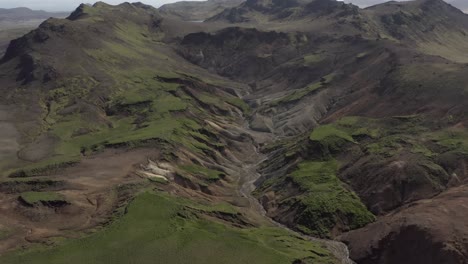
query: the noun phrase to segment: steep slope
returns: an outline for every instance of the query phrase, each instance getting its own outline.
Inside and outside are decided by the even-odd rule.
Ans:
[[[338,16],[356,15],[358,10],[356,6],[349,5],[338,1],[322,0],[289,0],[285,1],[265,0],[249,0],[237,7],[227,9],[219,14],[209,19],[208,21],[227,21],[231,23],[248,22],[263,22],[271,20],[289,20],[301,18],[308,16],[318,17],[324,15],[329,15],[333,13]]]
[[[23,25],[16,27],[11,27],[3,29],[0,30],[0,56],[4,56],[3,55],[11,40],[15,39],[22,36],[28,32],[36,27],[39,23],[34,22],[34,23]]]
[[[223,11],[224,9],[234,7],[239,5],[246,0],[208,0],[206,1],[185,1],[168,4],[166,4],[160,7],[159,10],[162,15],[168,16],[172,16],[180,18],[187,21],[203,21]]]
[[[27,8],[14,8],[12,9],[0,9],[0,56],[2,56],[8,45],[10,41],[23,35],[35,28],[42,22],[47,19],[51,17],[63,18],[69,15],[68,13],[52,13],[43,11],[39,11],[31,10]]]
[[[391,2],[367,8],[365,11],[378,25],[382,30],[381,36],[393,38],[399,41],[416,45],[422,51],[428,54],[441,56],[451,60],[463,63],[467,61],[466,55],[468,39],[467,35],[468,31],[468,16],[458,9],[441,0],[417,0],[419,1],[401,2]]]
[[[306,32],[288,33],[265,32],[249,29],[229,28],[213,34],[197,33],[186,36],[182,42],[181,53],[190,60],[216,73],[251,84],[251,93],[244,98],[257,105],[251,124],[262,131],[271,131],[278,134],[293,135],[307,131],[316,125],[316,121],[328,114],[335,116],[350,115],[365,115],[378,117],[422,112],[436,116],[445,116],[450,109],[457,118],[466,121],[466,102],[463,94],[466,70],[463,65],[440,58],[426,55],[389,41],[370,40],[359,37],[342,37],[336,38],[326,35],[322,36]]]
[[[280,5],[272,1],[249,1],[230,13],[226,11],[222,17],[215,17],[214,21],[235,13],[236,20],[226,20],[234,25],[255,24],[248,17],[256,17],[258,11],[268,26],[259,26],[260,31],[232,28],[209,34],[204,33],[188,35],[182,42],[181,53],[190,60],[213,72],[250,84],[250,94],[244,97],[254,109],[250,119],[250,128],[264,132],[271,132],[281,137],[292,137],[265,146],[263,151],[268,158],[261,166],[262,179],[257,184],[259,188],[256,194],[265,207],[269,216],[300,231],[321,236],[333,236],[368,223],[372,218],[354,198],[353,190],[370,211],[377,216],[377,227],[381,216],[415,201],[433,197],[465,182],[467,105],[466,90],[466,67],[459,62],[464,53],[448,42],[444,42],[456,56],[437,56],[415,43],[440,44],[435,32],[425,32],[419,21],[444,21],[445,33],[457,35],[466,28],[465,15],[440,1],[418,1],[401,4],[403,8],[414,7],[422,18],[408,18],[408,25],[401,28],[404,38],[382,37],[388,29],[370,10],[382,8],[378,7],[358,11],[362,24],[356,24],[352,31],[331,34],[326,26],[320,32],[315,25],[297,27],[296,21],[304,21],[302,16],[291,16],[284,20],[275,17]],[[365,235],[366,242],[358,241],[363,235],[358,228],[347,242],[360,244],[359,253],[350,252],[358,259],[365,259],[371,245],[372,235]],[[337,121],[344,116],[367,116],[379,121],[347,120]],[[324,26],[320,22],[326,19],[337,21],[335,16],[325,15],[309,23]],[[379,255],[384,249],[371,258],[385,264],[388,258]],[[424,263],[424,255],[413,255],[414,259]],[[276,30],[285,30],[283,34],[268,31],[269,27]],[[438,251],[433,255],[437,257],[444,256],[444,251]],[[438,236],[442,240],[452,240],[450,236]],[[398,2],[384,5],[399,6]],[[245,18],[237,20],[239,13]],[[290,5],[301,6],[297,1]],[[343,123],[325,125],[336,121]],[[457,240],[464,240],[461,233]],[[458,255],[457,260],[463,259],[463,255]],[[393,243],[401,243],[397,238]]]
[[[247,172],[244,165],[256,162],[254,135],[244,127],[244,117],[250,109],[237,95],[245,92],[246,86],[212,74],[184,60],[164,40],[171,34],[163,25],[163,18],[156,9],[139,3],[114,6],[98,3],[93,6],[82,5],[66,19],[49,19],[37,29],[12,42],[0,63],[2,92],[1,105],[2,114],[0,140],[9,144],[2,151],[2,180],[0,184],[1,215],[0,222],[2,253],[37,243],[58,246],[38,251],[14,251],[2,257],[1,263],[63,263],[63,256],[76,255],[72,262],[101,263],[103,259],[117,263],[127,263],[136,259],[140,263],[152,263],[156,257],[167,263],[215,263],[221,259],[227,263],[246,262],[254,258],[256,263],[291,263],[295,261],[336,263],[336,258],[318,242],[311,242],[292,232],[275,226],[258,212],[246,194],[239,191]],[[56,237],[80,239],[64,243]]]
[[[237,7],[229,8],[206,21],[213,22],[223,22],[244,24],[257,23],[267,24],[267,28],[284,31],[292,29],[322,34],[326,32],[339,35],[360,35],[369,39],[389,39],[411,47],[417,46],[420,51],[430,55],[440,56],[453,61],[464,63],[467,44],[468,16],[463,12],[442,0],[423,0],[398,2],[394,1],[370,7],[362,10],[355,6],[338,1],[326,0],[309,0],[271,1],[249,0]]]
[[[317,237],[341,239],[349,244],[352,258],[362,263],[424,263],[429,260],[424,250],[431,250],[431,260],[462,264],[466,256],[464,214],[457,212],[463,204],[467,173],[468,68],[455,57],[430,52],[421,45],[449,45],[448,40],[436,38],[441,31],[426,31],[426,24],[438,21],[447,33],[457,37],[466,28],[465,15],[442,2],[431,0],[388,4],[364,10],[332,0],[284,1],[249,0],[239,6],[226,10],[204,23],[189,23],[163,16],[156,9],[140,4],[80,6],[67,20],[49,20],[38,29],[12,43],[1,62],[2,115],[0,140],[9,144],[1,153],[5,182],[0,185],[1,197],[5,204],[0,221],[0,228],[6,230],[4,251],[23,241],[55,243],[50,237],[81,235],[66,230],[88,230],[110,224],[89,237],[40,252],[11,253],[3,259],[6,263],[63,262],[63,256],[76,255],[76,263],[106,259],[126,263],[137,254],[142,263],[151,262],[157,256],[170,263],[202,262],[208,258],[212,262],[255,259],[256,263],[335,263],[329,251],[347,263],[346,249],[329,240],[314,240],[325,245],[327,250],[271,222],[265,215],[294,230]],[[399,31],[402,37],[392,31],[393,24],[382,22],[387,15],[399,22],[400,11],[408,15]],[[112,242],[125,235],[115,247],[129,249],[116,252]],[[170,225],[153,225],[169,218]],[[119,209],[128,208],[125,215],[115,214]],[[437,218],[425,221],[432,210]],[[409,239],[414,239],[414,248],[406,246]],[[454,45],[453,54],[464,55]],[[158,207],[162,213],[143,209]],[[162,234],[155,239],[147,234]],[[136,194],[150,188],[150,193]],[[64,223],[71,216],[77,220]]]
[[[451,3],[450,4],[456,7],[466,13],[468,12],[468,5],[465,1],[461,0],[451,0],[447,2]]]
[[[466,237],[467,239],[465,218],[466,192],[466,185],[449,190],[431,199],[421,200],[384,217],[378,222],[356,232],[351,232],[345,235],[343,239],[350,242],[352,257],[359,263],[465,263],[467,256]],[[425,254],[413,254],[416,252],[425,252]]]

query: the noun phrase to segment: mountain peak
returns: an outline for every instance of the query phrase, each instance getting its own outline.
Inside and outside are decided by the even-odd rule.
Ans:
[[[15,58],[27,55],[33,51],[40,48],[44,43],[51,40],[58,41],[78,41],[84,43],[93,43],[96,33],[111,36],[121,31],[128,30],[128,28],[143,29],[152,32],[159,31],[158,27],[162,19],[156,8],[140,3],[125,3],[114,6],[101,2],[92,5],[82,4],[65,19],[61,19],[51,18],[42,23],[38,28],[18,39],[11,41],[1,61],[5,62]],[[92,27],[93,32],[89,32]]]
[[[142,12],[156,16],[160,16],[158,10],[152,6],[146,5],[140,2],[133,3],[125,2],[118,5],[111,5],[104,2],[96,2],[94,5],[82,4],[66,19],[72,20],[76,20],[92,16],[104,16],[108,19],[114,20],[119,18],[119,15],[126,17],[132,16],[138,13],[142,13]]]
[[[246,3],[247,6],[255,8],[262,7],[260,8],[273,7],[287,7],[296,6],[300,3],[299,2],[298,0],[247,0]]]
[[[358,7],[351,4],[347,4],[340,1],[332,0],[247,0],[246,2],[238,7],[227,9],[223,12],[209,19],[209,21],[224,20],[233,23],[253,21],[257,20],[259,16],[264,16],[266,20],[287,20],[302,19],[309,16],[314,17],[335,13],[348,14],[356,14]]]
[[[58,263],[66,257],[73,264],[96,260],[114,260],[121,263],[158,261],[177,264],[189,259],[193,264],[236,263],[348,263],[350,257],[358,263],[440,263],[463,264],[468,257],[468,211],[462,207],[468,203],[468,130],[468,18],[440,0],[418,0],[411,2],[392,2],[364,10],[338,0],[249,0],[229,7],[210,4],[225,0],[182,2],[159,10],[141,3],[80,5],[67,19],[49,19],[33,31],[12,42],[0,66],[0,142],[4,145],[0,153],[0,199],[5,205],[0,210],[0,238],[0,263],[19,264],[32,261]],[[307,244],[310,239],[272,227],[272,220],[305,234],[327,238],[345,238],[351,248],[329,240],[326,246]],[[185,14],[198,12],[201,18],[221,9],[220,23],[181,21]],[[97,233],[74,242],[53,243],[56,237],[67,238],[90,232]],[[452,188],[457,191],[445,199],[442,192]],[[33,247],[39,243],[44,243],[37,253]],[[428,223],[427,215],[437,216]],[[431,249],[430,256],[420,249]]]
[[[315,3],[319,3],[319,2],[323,4],[326,3],[330,4],[331,3],[339,3],[335,0],[247,0],[246,2],[246,6],[248,6],[252,8],[288,8],[305,6],[311,4]]]
[[[441,10],[442,9],[448,11],[453,11],[461,13],[463,13],[462,11],[448,3],[442,0],[418,0],[420,1],[423,8],[429,8]]]
[[[92,8],[87,4],[80,4],[80,6],[73,11],[67,19],[72,20],[76,20],[86,15],[87,14],[86,10],[90,8]]]
[[[184,1],[167,4],[163,5],[158,9],[163,15],[171,17],[179,18],[186,21],[203,21],[218,14],[228,8],[236,7],[246,1],[244,0],[209,0],[207,1]]]
[[[416,8],[420,8],[424,10],[432,9],[436,8],[437,9],[441,9],[452,10],[452,11],[456,10],[460,12],[462,12],[460,10],[443,0],[415,0],[411,1],[391,1],[369,7],[366,9],[372,9],[395,8],[402,8],[407,9]]]

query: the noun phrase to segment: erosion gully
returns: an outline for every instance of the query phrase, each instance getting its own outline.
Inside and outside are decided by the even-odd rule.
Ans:
[[[298,232],[276,221],[268,216],[266,211],[259,201],[252,194],[256,187],[255,183],[261,176],[258,169],[261,163],[268,159],[268,155],[261,153],[256,145],[255,150],[250,157],[247,158],[248,162],[243,164],[239,188],[240,195],[248,199],[252,208],[275,226],[286,230],[294,234],[310,241],[322,244],[343,264],[355,264],[355,262],[350,259],[348,247],[343,243],[338,241],[326,239],[322,239],[306,235]]]

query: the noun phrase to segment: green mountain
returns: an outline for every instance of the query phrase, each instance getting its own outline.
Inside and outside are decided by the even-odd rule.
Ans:
[[[402,3],[391,2],[365,9],[333,0],[248,0],[223,10],[202,23],[188,22],[188,14],[168,12],[169,7],[196,15],[186,2],[159,9],[140,3],[80,5],[67,19],[49,19],[31,32],[11,42],[0,64],[0,140],[4,146],[0,152],[0,216],[0,263],[154,263],[155,259],[164,263],[352,263],[349,257],[358,263],[463,263],[467,256],[464,201],[468,156],[468,76],[465,58],[467,44],[468,16],[440,0],[420,0]]]
[[[202,21],[215,15],[223,11],[224,9],[234,7],[245,1],[243,0],[208,0],[206,1],[182,1],[164,5],[159,8],[159,12],[165,15],[169,16],[173,16],[180,19],[188,21]]]

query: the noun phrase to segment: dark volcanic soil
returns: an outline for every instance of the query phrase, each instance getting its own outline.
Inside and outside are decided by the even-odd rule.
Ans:
[[[61,171],[58,175],[43,177],[29,178],[30,184],[23,180],[11,180],[2,183],[0,194],[0,227],[6,227],[15,231],[0,243],[0,251],[3,252],[35,242],[47,243],[47,239],[56,236],[76,236],[74,232],[83,231],[98,227],[110,220],[116,208],[121,207],[133,194],[135,190],[132,186],[146,181],[133,173],[140,164],[146,163],[148,157],[157,157],[158,151],[147,149],[141,149],[132,151],[116,150],[109,150],[83,160],[80,164]],[[60,207],[40,205],[29,207],[21,203],[17,198],[21,193],[28,191],[54,191],[64,196],[68,204]],[[123,186],[127,186],[128,190],[124,190]]]
[[[37,29],[12,43],[0,63],[0,136],[0,173],[5,175],[0,184],[0,227],[16,231],[1,242],[0,252],[34,242],[50,243],[49,238],[58,236],[75,237],[78,232],[102,226],[137,192],[155,181],[171,182],[156,188],[181,197],[207,202],[222,201],[233,205],[241,213],[235,217],[223,216],[217,219],[234,226],[272,225],[266,215],[296,231],[344,241],[349,245],[351,257],[359,263],[399,264],[404,263],[467,263],[468,253],[466,214],[468,146],[468,66],[468,16],[439,0],[421,0],[385,4],[366,9],[332,0],[250,0],[225,9],[202,23],[192,23],[178,19],[192,3],[169,6],[161,10],[139,3],[113,6],[100,2],[92,6],[82,5],[67,19],[49,19]],[[67,200],[60,203],[46,202],[32,206],[18,196],[27,191],[55,191]],[[260,198],[266,212],[251,200],[252,183],[258,188],[252,195]]]
[[[360,230],[349,232],[341,237],[343,241],[349,243],[351,257],[359,263],[392,263],[413,264],[426,263],[430,264],[443,263],[465,263],[468,256],[467,248],[468,228],[466,221],[468,204],[467,186],[465,185],[445,192],[431,199],[425,199],[405,206],[379,219],[379,221]]]

